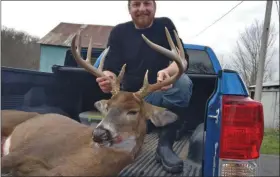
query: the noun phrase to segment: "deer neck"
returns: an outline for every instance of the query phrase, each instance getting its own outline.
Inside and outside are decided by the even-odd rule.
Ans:
[[[126,138],[119,142],[116,142],[110,145],[102,145],[97,143],[93,143],[93,146],[96,148],[103,148],[107,150],[112,151],[122,152],[128,154],[133,154],[133,153],[137,147],[137,140],[135,136],[130,136]]]
[[[125,139],[119,143],[114,144],[112,147],[113,148],[117,150],[123,151],[130,154],[133,158],[135,158],[140,150],[143,144],[145,135],[146,133],[146,129],[145,131],[141,131],[140,133],[132,135],[132,134],[130,135]]]
[[[137,156],[140,149],[144,141],[144,138],[145,134],[143,133],[136,135],[130,135],[118,142],[114,143],[110,146],[103,146],[97,143],[94,143],[94,147],[99,148],[104,148],[108,150],[108,151],[117,152],[123,153],[126,154],[134,159]]]

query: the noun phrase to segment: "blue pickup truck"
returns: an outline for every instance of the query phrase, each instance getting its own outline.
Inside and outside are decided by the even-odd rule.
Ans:
[[[244,83],[237,72],[230,70],[222,70],[218,60],[215,54],[211,48],[206,46],[190,45],[184,44],[190,58],[189,69],[187,73],[194,83],[193,92],[189,108],[185,110],[185,115],[191,117],[192,121],[182,124],[181,130],[179,130],[174,149],[184,161],[184,170],[182,174],[178,174],[178,176],[254,176],[258,174],[260,149],[263,137],[263,109],[262,104],[250,98],[246,87]],[[81,113],[88,111],[95,110],[93,103],[98,100],[111,97],[103,92],[99,89],[94,77],[82,68],[78,67],[69,50],[66,54],[64,66],[56,65],[52,66],[52,73],[47,73],[14,68],[2,67],[1,74],[1,109],[13,109],[29,111],[35,111],[41,113],[55,112],[68,116],[77,121],[81,122]],[[156,133],[152,132],[146,136],[145,143],[141,152],[135,163],[127,166],[118,176],[169,176],[154,159],[154,154],[157,142],[157,137]],[[102,51],[93,48],[92,55],[96,57],[100,55]],[[82,49],[82,56],[86,56],[86,49]]]

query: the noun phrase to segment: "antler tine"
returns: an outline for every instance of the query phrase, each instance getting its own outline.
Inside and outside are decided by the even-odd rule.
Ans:
[[[78,37],[77,41],[78,39],[77,49],[76,50],[79,55],[81,54],[81,44],[80,31],[78,33],[77,39]]]
[[[120,72],[118,76],[114,81],[112,84],[112,91],[113,95],[119,92],[120,90],[120,84],[123,78],[126,66],[126,65],[125,63],[122,67]]]
[[[87,56],[86,61],[87,63],[91,64],[92,48],[92,38],[91,36],[90,40],[87,52]]]
[[[174,75],[168,79],[164,80],[163,82],[159,82],[151,85],[148,82],[148,71],[147,71],[144,79],[143,86],[136,94],[140,97],[142,98],[152,92],[160,89],[165,86],[172,84],[178,79],[184,71],[183,60],[185,60],[185,56],[184,52],[183,47],[177,34],[175,30],[174,31],[174,32],[176,39],[177,44],[179,48],[176,48],[176,47],[173,42],[169,32],[167,28],[165,27],[166,36],[170,46],[171,50],[171,51],[168,50],[152,42],[148,39],[142,34],[142,36],[145,42],[153,49],[160,53],[161,53],[169,58],[174,61],[175,61],[179,69],[179,71]]]
[[[139,91],[135,93],[136,95],[137,96],[141,98],[146,97],[144,96],[148,95],[149,91],[148,90],[149,86],[148,77],[148,70],[147,70],[144,77],[143,86]]]
[[[100,71],[95,68],[89,63],[88,63],[86,59],[86,61],[81,57],[80,53],[77,52],[75,48],[76,48],[75,46],[75,42],[77,37],[77,33],[73,38],[71,44],[71,49],[73,56],[78,64],[81,66],[89,72],[95,76],[98,77],[104,76],[104,74]],[[91,46],[90,49],[87,50],[91,51]],[[80,36],[79,34],[78,37]]]
[[[100,61],[100,64],[97,70],[94,66],[93,67],[90,61],[91,59],[92,43],[92,39],[90,39],[86,60],[83,59],[80,54],[80,35],[78,32],[78,36],[77,34],[73,37],[71,45],[71,50],[74,57],[77,63],[84,68],[89,72],[94,75],[94,76],[99,77],[105,76],[103,72],[102,72],[105,59],[109,51],[110,47],[108,47],[103,51],[101,55],[102,57]],[[110,78],[109,77],[112,88],[112,92],[111,90],[112,95],[114,95],[118,93],[120,89],[120,87],[119,85],[123,77],[126,65],[127,64],[124,64],[117,78],[113,79]],[[78,37],[79,42],[78,43],[78,49],[76,50],[75,42],[77,37]]]
[[[122,79],[124,75],[126,64],[124,64],[121,69],[120,73],[119,73],[118,77],[111,80],[112,89],[111,93],[114,95],[118,93],[120,90],[120,84]],[[100,62],[98,69],[98,70],[102,71],[103,69],[105,58],[107,54],[109,51],[110,47],[107,48],[102,52]]]

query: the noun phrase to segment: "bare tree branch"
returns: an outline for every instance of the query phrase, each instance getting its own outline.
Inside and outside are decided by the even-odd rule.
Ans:
[[[260,53],[261,45],[262,32],[263,28],[263,23],[261,23],[257,20],[256,20],[240,34],[235,49],[233,50],[232,63],[232,69],[238,71],[243,79],[247,86],[253,85],[256,83],[256,79],[258,70],[258,61]],[[274,24],[272,24],[269,30],[269,34],[267,46],[267,52],[265,64],[264,69],[264,81],[271,80],[274,72],[271,66],[272,64],[272,59],[276,51],[274,44],[278,33],[275,28]]]

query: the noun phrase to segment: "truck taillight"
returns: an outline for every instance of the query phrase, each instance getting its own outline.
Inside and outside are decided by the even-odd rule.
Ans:
[[[221,128],[220,155],[219,153],[220,161],[220,175],[225,176],[230,176],[234,175],[243,176],[255,176],[257,172],[257,168],[258,164],[256,160],[259,158],[260,153],[260,149],[263,137],[264,132],[264,128],[263,107],[261,103],[254,100],[248,97],[238,96],[223,96],[222,113]]]
[[[247,160],[249,161],[244,160],[240,161],[234,160],[220,160],[220,174],[217,176],[244,176],[258,176],[258,165],[257,161],[253,160]]]

